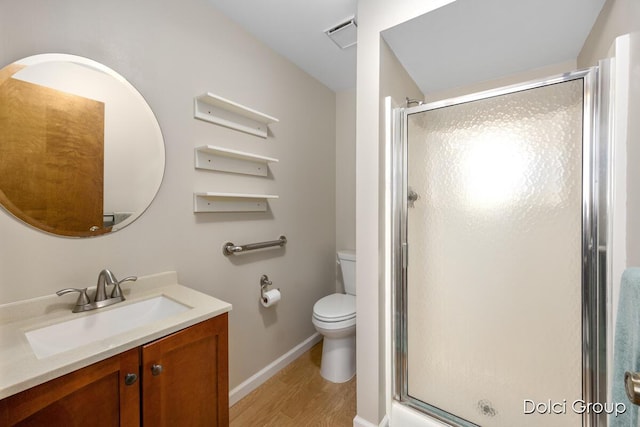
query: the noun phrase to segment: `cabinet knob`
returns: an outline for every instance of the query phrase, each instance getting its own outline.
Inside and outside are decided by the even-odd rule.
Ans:
[[[151,368],[152,375],[154,376],[158,376],[163,370],[163,369],[162,365],[158,364],[153,364]]]
[[[138,378],[137,374],[133,373],[127,373],[124,380],[126,385],[130,385],[134,384],[137,380]]]

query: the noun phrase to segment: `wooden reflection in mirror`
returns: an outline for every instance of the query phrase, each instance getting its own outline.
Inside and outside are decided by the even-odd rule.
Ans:
[[[68,236],[91,236],[111,231],[103,226],[104,149],[104,106],[102,102],[67,93],[10,77],[23,67],[15,65],[4,69],[0,79],[0,172],[0,203],[18,218],[42,230]]]
[[[142,96],[125,78],[106,66],[90,59],[66,54],[40,54],[21,59],[0,69],[0,207],[24,223],[51,234],[70,237],[91,237],[120,230],[129,225],[142,215],[153,200],[162,182],[165,162],[164,142],[159,125],[150,107]]]

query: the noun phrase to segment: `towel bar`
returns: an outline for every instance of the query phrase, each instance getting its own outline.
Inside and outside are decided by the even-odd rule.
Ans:
[[[234,243],[228,242],[223,245],[223,255],[228,256],[235,254],[253,250],[260,249],[277,246],[282,247],[287,244],[287,240],[285,236],[280,236],[278,240],[257,243],[253,243],[242,245],[236,246]]]

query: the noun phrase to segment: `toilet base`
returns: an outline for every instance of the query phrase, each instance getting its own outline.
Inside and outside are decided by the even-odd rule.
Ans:
[[[348,336],[337,338],[332,338],[324,337],[320,376],[329,381],[335,383],[342,383],[352,379],[356,372],[356,346],[355,333]]]

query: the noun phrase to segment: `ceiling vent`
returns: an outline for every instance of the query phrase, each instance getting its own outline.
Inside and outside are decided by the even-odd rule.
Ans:
[[[345,49],[356,44],[357,42],[357,25],[353,17],[345,22],[325,31],[325,33],[336,45],[342,49]]]

